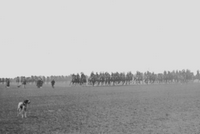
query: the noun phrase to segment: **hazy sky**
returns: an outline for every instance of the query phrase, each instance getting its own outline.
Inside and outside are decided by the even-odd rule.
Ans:
[[[92,71],[97,72],[116,72],[114,71],[123,72],[132,71],[134,74],[137,70],[143,72],[149,70],[157,73],[166,70],[170,71],[175,70],[189,69],[195,72],[200,69],[200,0],[105,0],[31,0],[0,0],[0,55],[1,59],[0,63],[0,77],[30,76],[33,75],[69,75],[73,73],[78,73],[83,72],[89,75]]]

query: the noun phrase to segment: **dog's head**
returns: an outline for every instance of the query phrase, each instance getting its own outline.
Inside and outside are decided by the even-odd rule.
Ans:
[[[24,104],[30,104],[30,100],[24,100]]]

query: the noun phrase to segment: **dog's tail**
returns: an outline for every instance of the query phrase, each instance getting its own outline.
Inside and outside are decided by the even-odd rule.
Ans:
[[[20,111],[20,108],[23,103],[21,102],[19,102],[17,107],[17,111]]]

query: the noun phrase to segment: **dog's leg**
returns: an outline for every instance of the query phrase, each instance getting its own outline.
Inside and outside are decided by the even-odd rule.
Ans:
[[[20,109],[18,108],[17,108],[17,115],[18,117],[20,113]]]
[[[23,112],[21,114],[23,119],[24,115]]]
[[[25,119],[27,117],[26,114],[28,113],[25,112],[24,116],[25,114]]]
[[[19,112],[19,115],[21,115],[23,119],[23,110],[22,108]]]

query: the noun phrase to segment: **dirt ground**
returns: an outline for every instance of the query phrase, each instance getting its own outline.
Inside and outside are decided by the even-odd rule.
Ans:
[[[35,85],[27,85],[27,89],[19,88],[15,85],[11,85],[10,89],[5,89],[3,85],[0,85],[0,134],[79,134],[200,134],[200,83],[190,83],[188,84],[166,84],[119,86],[106,86],[102,87],[82,86],[72,86],[72,87],[60,85],[56,85],[55,89],[52,89],[49,84],[38,90]],[[25,99],[30,99],[31,103],[28,108],[28,117],[23,119],[17,115],[17,103]]]

